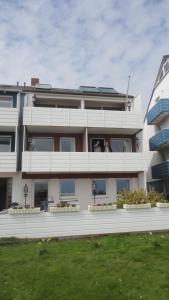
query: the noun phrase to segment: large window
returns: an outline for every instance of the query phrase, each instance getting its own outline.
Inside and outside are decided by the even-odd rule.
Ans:
[[[33,137],[29,140],[30,146],[30,151],[53,151],[54,149],[54,142],[52,137]]]
[[[9,136],[0,136],[0,152],[11,152],[11,137]]]
[[[0,108],[11,108],[13,103],[13,101],[12,97],[10,98],[0,97]]]
[[[98,180],[93,180],[92,183],[92,194],[95,195],[93,194],[98,195],[106,195],[106,180],[102,179],[96,179]]]
[[[34,185],[34,205],[35,207],[39,207],[44,208],[45,204],[44,201],[45,203],[48,199],[48,183],[46,182],[35,182]]]
[[[75,180],[71,179],[64,179],[60,180],[60,195],[61,199],[63,196],[63,198],[66,197],[75,197]]]
[[[127,138],[112,138],[111,141],[111,148],[112,152],[131,152],[132,150],[131,139]]]
[[[74,152],[75,150],[75,138],[71,137],[61,137],[60,140],[60,151],[63,152]]]
[[[129,179],[117,179],[116,184],[117,182],[117,193],[119,193],[125,191],[129,191],[130,189],[130,184]]]

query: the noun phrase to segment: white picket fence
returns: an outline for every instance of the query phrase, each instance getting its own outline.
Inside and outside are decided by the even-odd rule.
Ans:
[[[41,213],[34,215],[32,214],[18,215],[0,214],[0,237],[7,237],[30,238],[53,237],[79,236],[88,235],[100,234],[134,232],[165,230],[169,230],[169,208],[157,208],[143,209],[133,209],[131,210],[119,209],[112,211],[83,211],[77,212],[53,213]]]

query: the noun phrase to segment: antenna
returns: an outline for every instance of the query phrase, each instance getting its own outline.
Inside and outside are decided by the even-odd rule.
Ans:
[[[128,100],[128,96],[130,84],[130,80],[131,76],[129,74],[128,79],[127,89],[126,96],[126,110],[130,111],[131,109],[131,102],[132,101]]]
[[[131,76],[129,74],[128,78],[127,91],[126,95],[126,99],[128,99],[128,95],[130,84],[130,80]]]

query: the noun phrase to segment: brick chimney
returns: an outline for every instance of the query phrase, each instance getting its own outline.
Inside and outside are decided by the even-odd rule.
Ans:
[[[35,85],[39,84],[39,78],[31,78],[31,86],[37,86]]]

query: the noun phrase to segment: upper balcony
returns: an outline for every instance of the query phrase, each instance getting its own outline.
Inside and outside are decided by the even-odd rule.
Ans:
[[[169,129],[164,129],[162,130],[151,138],[150,137],[149,144],[150,151],[157,151],[169,145]]]
[[[94,152],[96,153],[88,152],[23,152],[22,161],[22,172],[35,173],[52,173],[59,172],[57,173],[72,172],[81,172],[85,173],[100,172],[110,173],[115,172],[140,172],[146,170],[145,161],[143,153],[130,152],[120,153],[102,153]]]
[[[132,129],[134,134],[134,129],[143,129],[143,115],[137,112],[129,111],[109,111],[105,110],[85,109],[80,109],[58,108],[34,107],[25,107],[24,110],[23,124],[29,126],[36,126],[71,127],[75,127],[106,128],[111,128]]]
[[[3,172],[16,172],[17,155],[16,152],[0,152],[0,170],[1,174]]]
[[[160,99],[152,108],[147,114],[147,124],[150,125],[154,125],[159,124],[168,114],[169,116],[169,99]]]
[[[152,178],[155,179],[159,179],[164,178],[169,176],[169,161],[167,161],[169,160],[165,161],[156,165],[155,165],[151,167],[152,173]]]
[[[17,99],[17,95],[18,94],[10,92],[12,93],[7,92],[9,93],[0,93],[0,127],[2,127],[2,130],[7,131],[14,131],[16,126],[18,125],[18,118]]]
[[[0,106],[0,128],[2,125],[3,129],[5,127],[7,127],[8,131],[10,131],[14,129],[18,124],[18,109],[16,108],[1,108]]]

